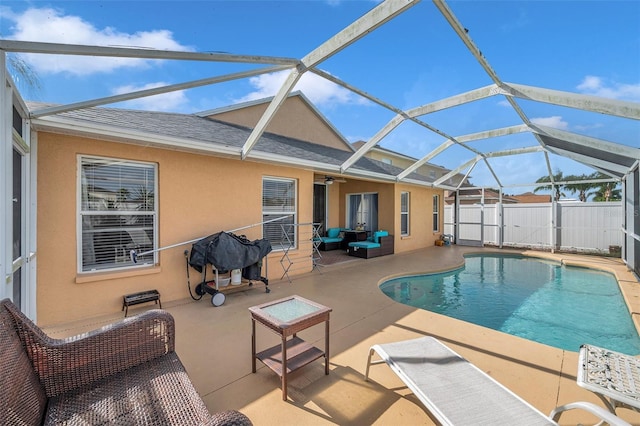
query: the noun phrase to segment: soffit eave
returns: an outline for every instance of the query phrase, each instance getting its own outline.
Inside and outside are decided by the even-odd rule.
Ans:
[[[178,150],[186,152],[229,157],[242,161],[241,156],[241,147],[226,145],[219,143],[172,137],[93,123],[87,123],[56,117],[46,117],[46,118],[30,120],[35,131],[64,134],[114,142],[155,147],[162,149]],[[333,166],[324,162],[303,159],[257,150],[253,150],[246,159],[249,160],[312,170],[325,173],[332,173],[355,178],[383,181],[394,183],[396,179],[393,175],[354,169],[346,174],[341,174],[339,161]]]
[[[240,160],[241,147],[232,146],[183,138],[179,138],[104,125],[93,123],[83,123],[75,120],[47,117],[48,118],[30,120],[35,131],[58,133],[108,141],[147,146],[151,146],[164,149],[181,150],[188,152],[197,152],[236,157]]]

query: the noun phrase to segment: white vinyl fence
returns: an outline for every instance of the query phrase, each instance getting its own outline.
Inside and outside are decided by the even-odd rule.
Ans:
[[[601,253],[608,253],[611,246],[622,246],[624,238],[622,227],[624,222],[622,202],[600,202],[594,203],[570,202],[560,203],[510,204],[503,205],[497,204],[484,205],[460,205],[459,220],[454,221],[454,206],[445,206],[445,233],[454,235],[460,244],[477,245],[489,245],[550,250]],[[455,235],[455,223],[459,234]]]

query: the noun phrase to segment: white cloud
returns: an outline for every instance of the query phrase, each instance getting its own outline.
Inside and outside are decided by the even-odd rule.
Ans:
[[[607,98],[624,100],[637,102],[640,101],[640,83],[632,84],[626,84],[607,81],[600,77],[596,76],[586,76],[583,80],[577,87],[578,90],[585,94],[603,97]]]
[[[574,128],[578,131],[583,131],[581,132],[597,129],[602,128],[605,126],[601,123],[591,123],[593,124],[579,125],[575,125]]]
[[[162,50],[192,50],[174,41],[172,32],[165,30],[142,31],[131,34],[120,32],[111,27],[99,29],[88,22],[77,16],[65,15],[63,11],[51,8],[30,8],[21,13],[13,13],[5,9],[1,12],[3,17],[13,22],[12,28],[13,32],[4,37],[11,39],[26,41],[118,47],[129,47]],[[70,73],[76,75],[86,75],[102,72],[111,72],[120,68],[129,67],[149,67],[152,61],[139,59],[60,55],[24,54],[24,58],[34,67],[37,72],[45,74],[64,73]]]
[[[318,106],[329,106],[332,104],[364,104],[369,101],[360,98],[350,91],[327,80],[315,74],[308,72],[302,76],[293,89],[295,91],[300,90],[314,104]],[[270,97],[275,95],[287,78],[289,71],[280,71],[280,72],[265,74],[250,78],[249,83],[257,89],[236,101],[237,102],[243,102]]]
[[[175,91],[162,94],[127,101],[122,103],[122,107],[133,109],[138,109],[150,111],[173,111],[189,103],[184,91]],[[166,82],[156,82],[147,84],[143,86],[135,86],[131,85],[121,86],[113,89],[113,94],[115,95],[150,89],[168,85]]]
[[[569,126],[567,122],[563,120],[561,116],[553,116],[549,117],[532,118],[530,121],[535,124],[538,124],[550,127],[559,129],[564,130],[568,129]]]

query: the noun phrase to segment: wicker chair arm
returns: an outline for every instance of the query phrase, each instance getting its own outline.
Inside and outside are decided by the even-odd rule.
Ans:
[[[252,426],[252,423],[248,417],[238,411],[234,410],[223,411],[213,414],[205,426]]]
[[[63,339],[53,339],[48,337],[36,326],[28,320],[17,322],[31,360],[45,388],[48,397],[52,397],[162,356],[175,350],[175,325],[173,317],[166,311],[154,309],[86,333]]]

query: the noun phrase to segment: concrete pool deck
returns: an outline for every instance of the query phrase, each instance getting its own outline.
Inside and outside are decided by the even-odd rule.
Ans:
[[[640,284],[620,259],[514,250],[480,249],[453,245],[370,259],[355,259],[292,278],[292,282],[270,279],[271,293],[265,293],[262,287],[229,295],[224,305],[214,308],[208,300],[194,301],[189,298],[162,304],[176,319],[177,351],[194,383],[211,412],[227,409],[237,409],[249,416],[255,425],[431,425],[435,423],[415,397],[386,366],[372,367],[370,383],[362,380],[370,345],[430,335],[437,338],[547,415],[557,405],[583,400],[602,405],[598,397],[576,385],[578,354],[544,345],[441,315],[406,306],[388,299],[378,288],[379,282],[394,276],[447,270],[463,265],[463,254],[473,252],[525,253],[581,266],[604,269],[616,275],[637,327],[640,313]],[[330,338],[330,374],[325,377],[323,362],[317,361],[290,375],[288,402],[282,401],[279,377],[259,363],[256,374],[251,372],[251,323],[248,307],[296,294],[332,308]],[[121,311],[109,317],[94,318],[78,323],[49,327],[46,331],[54,337],[70,336],[104,325],[122,317]],[[561,424],[596,423],[594,418],[582,412],[569,412],[560,417]],[[324,326],[315,326],[299,333],[301,338],[321,346],[324,338]],[[257,334],[259,349],[276,344],[279,337],[258,325]],[[640,425],[640,413],[620,408],[618,415],[630,423]],[[142,305],[130,311],[130,315],[148,309]]]

